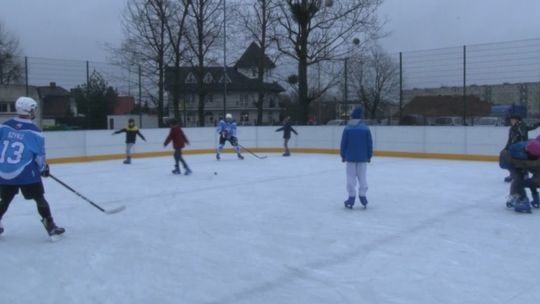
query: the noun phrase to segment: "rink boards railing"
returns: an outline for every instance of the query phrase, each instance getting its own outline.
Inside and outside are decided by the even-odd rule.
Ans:
[[[392,126],[371,126],[371,130],[374,144],[375,156],[382,156],[493,161],[498,160],[498,154],[506,142],[508,135],[508,127],[458,127]],[[45,132],[47,156],[51,163],[73,162],[118,159],[125,157],[125,134],[111,135],[112,130],[91,130],[89,131],[57,131]],[[289,143],[292,152],[301,153],[317,153],[338,154],[343,126],[297,126],[298,136],[293,135]],[[253,152],[283,152],[282,132],[274,132],[278,127],[238,127],[239,143]],[[147,138],[146,142],[138,138],[133,151],[133,157],[144,157],[167,156],[172,154],[171,145],[164,149],[163,144],[170,129],[142,129],[141,133]],[[184,149],[185,154],[215,153],[218,137],[214,127],[188,128],[183,129],[191,144]],[[532,139],[538,132],[533,130],[529,135]]]

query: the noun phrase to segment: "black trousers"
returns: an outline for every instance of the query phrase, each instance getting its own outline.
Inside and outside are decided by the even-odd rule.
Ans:
[[[24,198],[28,200],[35,200],[38,212],[42,217],[48,219],[52,218],[50,207],[44,196],[44,188],[42,182],[32,184],[24,185],[0,185],[0,196],[1,200],[0,205],[0,220],[8,209],[10,204],[15,196],[20,190],[22,193]]]

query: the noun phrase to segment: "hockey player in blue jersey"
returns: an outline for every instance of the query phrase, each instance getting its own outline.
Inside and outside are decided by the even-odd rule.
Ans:
[[[358,192],[360,202],[365,208],[368,203],[366,196],[368,188],[366,176],[367,164],[371,159],[373,153],[372,146],[372,137],[369,127],[361,121],[363,110],[359,106],[352,111],[351,118],[347,124],[342,134],[340,153],[343,162],[346,162],[347,186],[348,198],[344,203],[346,208],[352,209],[355,201],[356,193],[356,188],[357,180],[359,185]]]
[[[217,160],[220,160],[221,156],[220,156],[223,151],[223,147],[228,140],[234,148],[236,152],[239,159],[244,159],[240,152],[240,148],[238,144],[237,133],[237,126],[231,114],[227,113],[224,120],[220,120],[217,129],[217,133],[220,135],[219,140],[219,144],[216,156]]]
[[[16,100],[15,106],[18,116],[5,122],[0,125],[0,195],[1,199],[0,206],[0,235],[4,231],[1,221],[14,197],[20,190],[26,200],[35,200],[38,212],[42,218],[42,222],[46,230],[51,237],[65,233],[64,228],[57,227],[53,219],[49,205],[44,196],[44,189],[41,177],[49,177],[49,167],[46,162],[44,137],[41,131],[33,122],[37,108],[36,101],[28,97],[21,97]]]

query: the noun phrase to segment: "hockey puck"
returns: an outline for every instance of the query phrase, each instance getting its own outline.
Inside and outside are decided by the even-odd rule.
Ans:
[[[214,172],[214,175],[218,175],[218,173],[216,172]]]

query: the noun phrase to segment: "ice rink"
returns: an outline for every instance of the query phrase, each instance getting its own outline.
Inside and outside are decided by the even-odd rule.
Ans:
[[[71,164],[51,165],[51,173],[106,209],[125,205],[128,209],[113,215],[103,214],[50,178],[45,180],[46,196],[51,204],[56,222],[67,229],[64,240],[52,244],[41,225],[34,203],[17,196],[3,220],[5,232],[0,238],[0,303],[80,304],[89,303],[153,303],[157,304],[200,303],[292,303],[296,304],[327,303],[539,303],[540,257],[540,211],[533,210],[533,214],[518,214],[504,206],[509,186],[502,181],[506,174],[495,163],[374,157],[368,168],[368,209],[345,209],[345,169],[338,155],[294,154],[288,159],[272,153],[262,161],[246,153],[243,161],[228,153],[218,163],[212,155],[186,155],[194,173],[190,176],[172,175],[172,157],[135,159],[131,165],[124,165],[120,160]]]

